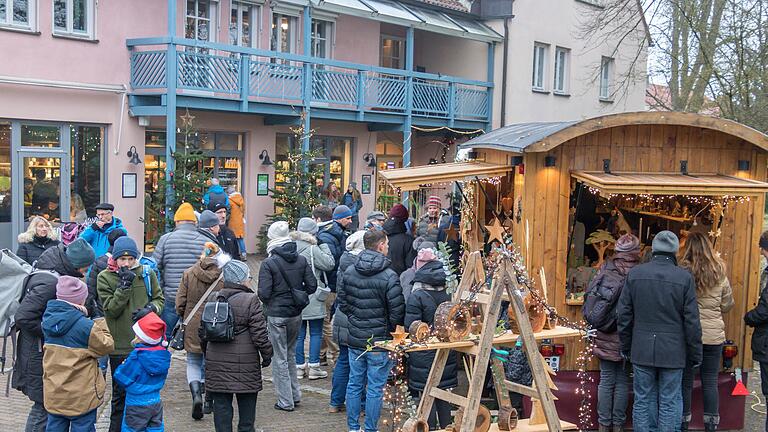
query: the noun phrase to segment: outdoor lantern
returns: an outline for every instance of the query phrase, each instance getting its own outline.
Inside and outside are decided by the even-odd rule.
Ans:
[[[680,173],[683,175],[688,175],[688,161],[686,160],[681,160],[680,163]]]
[[[726,340],[722,348],[723,366],[726,369],[730,369],[733,364],[733,360],[738,354],[738,347],[734,344],[732,340]]]
[[[607,174],[611,174],[611,159],[603,159],[603,172]]]
[[[556,157],[554,156],[546,156],[544,162],[545,167],[554,167],[556,163]]]
[[[259,155],[259,159],[262,160],[262,165],[267,166],[273,165],[273,164],[266,149],[264,149]]]
[[[750,167],[750,161],[748,160],[739,160],[738,163],[738,171],[749,171]]]
[[[138,165],[142,163],[142,162],[139,157],[138,154],[137,150],[135,146],[131,146],[128,152],[127,151],[127,155],[129,158],[129,163],[136,165]]]
[[[512,156],[511,159],[511,166],[515,167],[519,166],[523,164],[523,156]]]
[[[373,154],[371,153],[365,153],[363,156],[364,161],[366,162],[368,167],[375,168],[376,166],[376,160]]]

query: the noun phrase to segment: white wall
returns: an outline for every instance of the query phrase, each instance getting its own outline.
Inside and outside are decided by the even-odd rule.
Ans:
[[[629,63],[636,54],[643,32],[642,27],[624,41],[616,54],[612,43],[595,47],[593,42],[588,43],[578,36],[580,25],[587,16],[595,11],[594,7],[577,0],[516,0],[514,4],[515,17],[509,21],[509,38],[506,103],[506,124],[540,121],[555,121],[578,120],[618,112],[645,110],[644,98],[646,83],[645,73],[635,79],[625,95],[617,95],[613,103],[600,101],[598,75],[601,56],[615,57],[615,77],[619,76],[628,69]],[[571,49],[570,64],[569,96],[553,95],[555,49],[556,45]],[[535,42],[549,44],[546,73],[544,83],[548,93],[532,92],[533,52]],[[503,44],[499,42],[495,54],[495,75],[496,91],[494,95],[493,128],[500,127]],[[487,23],[500,34],[504,34],[503,21],[495,20]],[[647,50],[647,45],[638,61],[641,71],[645,71]]]

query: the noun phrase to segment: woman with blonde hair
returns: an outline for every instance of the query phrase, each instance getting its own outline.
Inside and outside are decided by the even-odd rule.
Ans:
[[[703,418],[706,431],[715,431],[719,423],[718,398],[718,373],[720,369],[722,346],[725,341],[725,326],[723,317],[734,305],[731,287],[726,275],[726,265],[714,250],[711,242],[706,234],[692,231],[687,238],[679,257],[679,266],[690,271],[696,284],[696,292],[702,331],[703,356],[698,371],[701,379],[703,396]],[[683,376],[683,419],[682,430],[688,430],[688,424],[691,420],[691,395],[695,370],[689,366],[685,370]]]
[[[44,251],[59,244],[58,234],[53,228],[50,222],[41,216],[35,216],[30,221],[27,231],[18,235],[18,247],[16,255],[31,265],[33,265]]]

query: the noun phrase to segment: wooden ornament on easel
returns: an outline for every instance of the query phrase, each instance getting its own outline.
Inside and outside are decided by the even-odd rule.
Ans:
[[[540,269],[540,277],[542,293],[542,296],[546,304],[549,305],[548,296],[548,290],[546,277],[543,265]],[[546,320],[544,324],[544,329],[553,329],[557,327],[558,322],[557,317],[552,317],[547,314]]]
[[[531,397],[532,404],[531,415],[528,424],[531,425],[546,424],[546,417],[539,398]],[[559,390],[552,379],[552,377],[557,375],[541,355],[539,357],[544,367],[546,378],[547,384],[550,390]],[[558,398],[553,395],[553,400],[558,400]],[[535,388],[535,384],[533,384],[532,388]]]

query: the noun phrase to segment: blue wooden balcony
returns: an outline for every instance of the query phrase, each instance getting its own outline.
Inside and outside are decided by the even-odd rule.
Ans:
[[[294,54],[290,54],[179,38],[160,37],[128,40],[127,45],[131,52],[131,109],[134,115],[163,115],[168,91],[175,91],[177,107],[253,113],[269,116],[279,122],[300,116],[302,109],[310,107],[313,119],[343,120],[395,125],[402,124],[408,115],[414,125],[433,127],[438,126],[472,129],[483,129],[490,123],[492,83],[439,75],[379,67]]]

